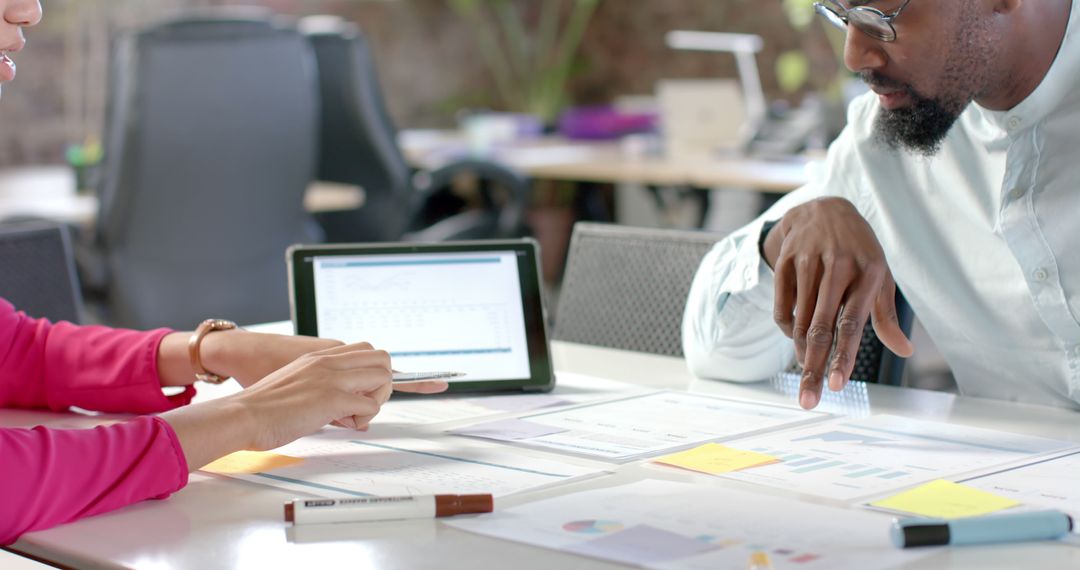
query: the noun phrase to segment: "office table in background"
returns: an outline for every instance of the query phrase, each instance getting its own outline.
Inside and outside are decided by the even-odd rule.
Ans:
[[[534,179],[609,184],[633,184],[695,188],[739,188],[770,193],[786,193],[807,183],[809,161],[806,157],[795,156],[772,160],[734,156],[677,159],[660,156],[636,156],[625,154],[618,141],[575,141],[555,136],[520,141],[498,147],[490,157],[511,167]],[[42,217],[86,227],[91,226],[98,211],[98,196],[76,193],[73,169],[62,165],[23,168],[0,171],[0,220],[13,216]],[[432,169],[468,154],[468,146],[461,133],[454,131],[415,130],[402,132],[399,140],[408,161],[415,168]],[[314,181],[308,188],[305,198],[305,208],[311,212],[339,210],[359,207],[363,202],[362,190],[353,186]]]
[[[427,520],[289,527],[282,519],[282,504],[295,496],[280,489],[194,472],[188,487],[164,501],[150,501],[53,529],[25,535],[12,549],[75,568],[279,568],[348,566],[440,570],[467,565],[471,568],[505,568],[510,559],[518,570],[561,568],[615,568],[619,565],[471,534]],[[869,413],[888,413],[1080,442],[1080,412],[963,397],[945,393],[869,385]],[[681,359],[559,342],[552,345],[557,370],[621,380],[651,388],[684,389],[704,393],[790,405],[791,401],[767,383],[735,384],[694,379]],[[1019,568],[1037,561],[1040,568],[1080,568],[1080,548],[1063,544],[1029,543],[983,547],[943,549],[909,567],[923,569],[970,568]],[[618,467],[614,475],[530,493],[499,502],[497,509],[583,489],[598,488],[656,477],[659,471],[634,463]],[[25,425],[41,421],[70,427],[93,420],[66,414],[5,410],[0,412],[0,425]],[[724,488],[773,495],[776,491],[739,482],[711,480]],[[662,477],[701,481],[700,475],[665,472]],[[200,400],[228,387],[200,386]],[[289,331],[287,322],[261,330]]]
[[[535,179],[619,184],[631,183],[655,186],[682,186],[700,188],[723,187],[740,188],[773,193],[786,193],[803,185],[808,181],[807,166],[810,160],[801,156],[784,157],[775,160],[737,156],[682,158],[648,155],[638,156],[625,152],[620,141],[595,141],[571,140],[556,136],[547,136],[508,143],[493,147],[489,158],[505,164]],[[399,135],[399,142],[409,163],[416,168],[432,169],[468,154],[468,143],[460,131],[420,130],[406,130]]]
[[[0,170],[0,221],[13,217],[25,217],[44,218],[81,227],[92,227],[98,212],[99,202],[97,195],[77,193],[74,172],[67,166],[42,166]],[[363,202],[362,190],[354,186],[314,181],[308,188],[304,200],[304,209],[313,212],[358,208]]]

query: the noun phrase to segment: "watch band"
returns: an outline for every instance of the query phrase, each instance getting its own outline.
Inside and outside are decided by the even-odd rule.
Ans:
[[[208,334],[215,331],[237,329],[236,323],[222,319],[207,319],[200,323],[189,339],[188,346],[190,361],[197,380],[215,384],[223,383],[227,378],[208,371],[204,368],[201,359],[201,344],[204,337]]]
[[[780,220],[772,220],[770,221],[764,221],[760,234],[759,233],[758,248],[759,254],[762,260],[766,259],[764,248],[767,237],[773,228]]]

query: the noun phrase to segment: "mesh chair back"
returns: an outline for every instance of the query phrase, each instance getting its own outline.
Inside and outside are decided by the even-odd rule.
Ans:
[[[558,340],[672,356],[682,356],[681,324],[687,296],[695,273],[703,257],[723,235],[700,232],[637,228],[578,222],[574,228],[555,319],[554,338]]]
[[[284,250],[293,243],[321,241],[321,233],[303,206],[304,193],[314,174],[318,110],[314,63],[310,45],[294,26],[272,18],[231,13],[200,12],[118,38],[110,85],[106,163],[97,241],[107,267],[108,323],[139,328],[158,326],[189,328],[208,316],[228,317],[245,324],[288,319],[287,275]]]
[[[876,335],[870,320],[864,327],[861,343],[855,359],[855,365],[851,378],[852,380],[901,386],[906,359],[898,356],[885,347]],[[896,296],[897,315],[901,329],[910,336],[914,318],[912,309],[898,288]]]
[[[82,299],[78,287],[68,229],[64,226],[38,223],[28,224],[0,224],[0,297],[12,303],[16,308],[34,317],[46,318],[54,322],[65,321],[80,323],[82,319]]]

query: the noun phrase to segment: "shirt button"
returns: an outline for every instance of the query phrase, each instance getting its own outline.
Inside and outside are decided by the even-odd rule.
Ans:
[[[1007,130],[1014,130],[1018,129],[1021,125],[1021,118],[1014,116],[1007,119]]]
[[[1024,188],[1019,187],[1013,189],[1010,194],[1011,198],[1014,200],[1018,200],[1023,197],[1026,192]]]
[[[1046,270],[1042,268],[1037,268],[1033,273],[1033,278],[1037,281],[1045,281],[1049,276]]]

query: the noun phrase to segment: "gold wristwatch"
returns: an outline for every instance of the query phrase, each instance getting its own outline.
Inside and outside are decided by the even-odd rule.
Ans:
[[[191,365],[197,380],[213,384],[221,384],[229,378],[207,371],[202,364],[200,351],[203,338],[210,333],[216,331],[237,329],[237,324],[231,321],[222,319],[208,319],[201,322],[189,339],[188,346]]]

